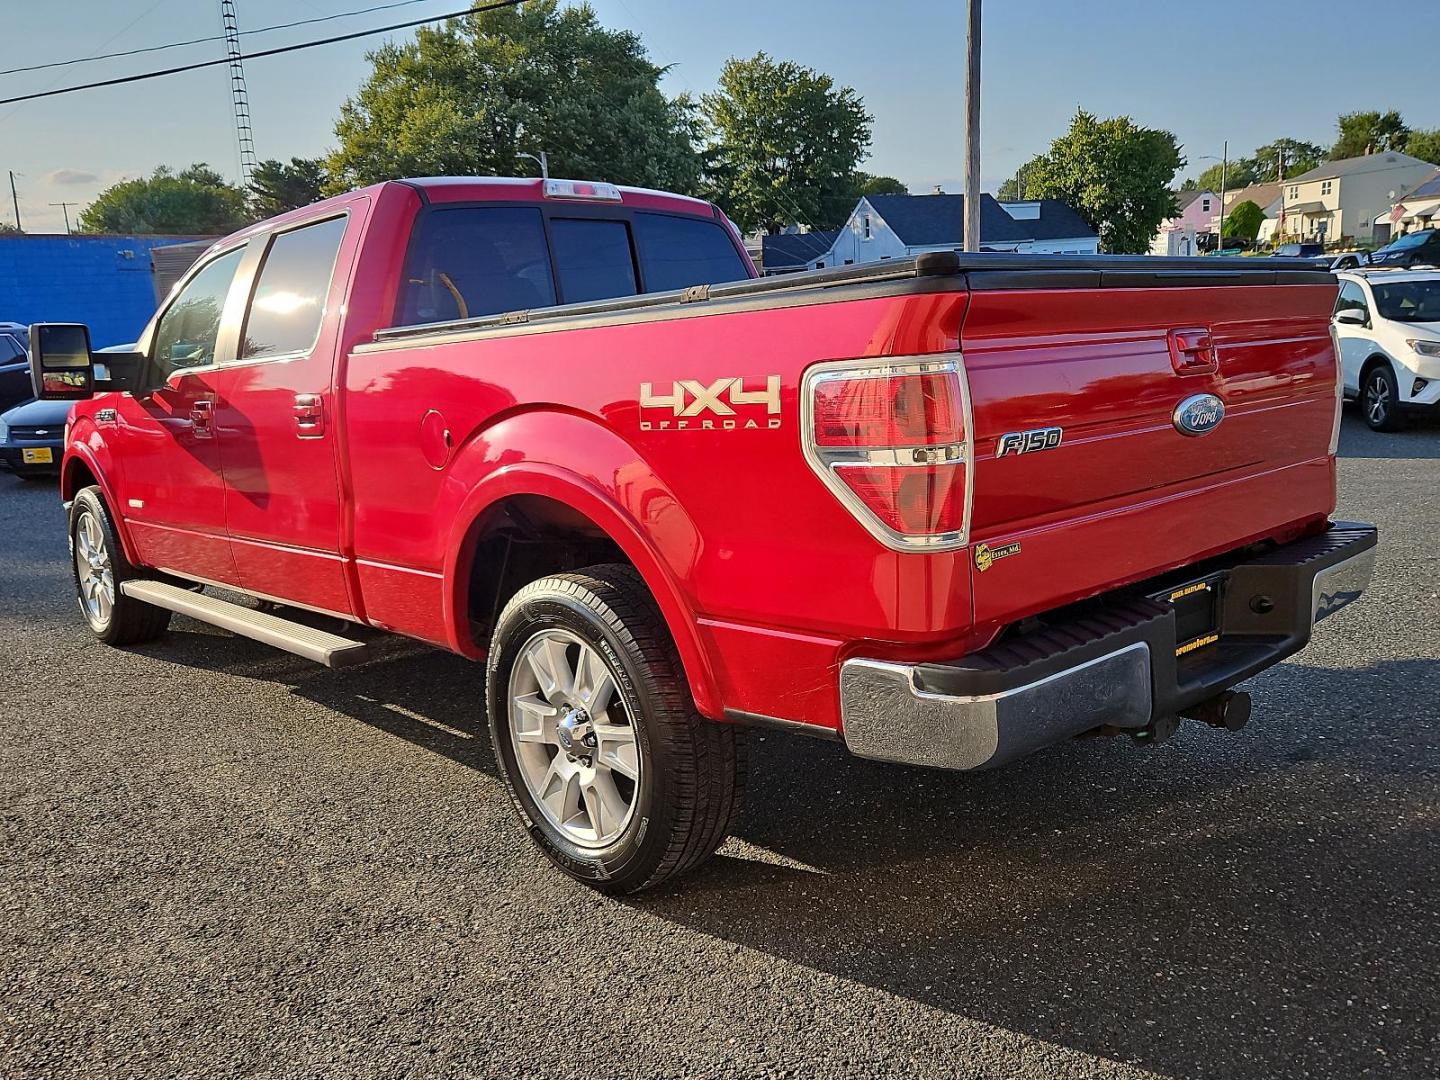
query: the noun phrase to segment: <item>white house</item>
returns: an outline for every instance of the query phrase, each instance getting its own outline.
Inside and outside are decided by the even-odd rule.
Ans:
[[[964,244],[964,196],[939,193],[928,195],[874,195],[862,198],[825,252],[815,253],[815,240],[825,233],[782,234],[765,238],[764,265],[769,274],[787,264],[794,269],[817,269],[901,258],[931,251],[957,250]],[[1098,254],[1099,237],[1072,209],[1056,199],[1001,203],[988,194],[981,194],[980,234],[981,250],[1047,254]],[[803,266],[797,265],[796,249],[803,249],[809,255]]]
[[[1436,166],[1399,152],[1392,151],[1326,162],[1301,175],[1284,181],[1284,198],[1277,238],[1336,241],[1345,236],[1363,241],[1373,239],[1373,223],[1435,172]]]
[[[1373,239],[1377,243],[1386,242],[1406,233],[1440,227],[1440,170],[1408,192],[1385,213],[1377,217],[1374,223],[1375,231]]]

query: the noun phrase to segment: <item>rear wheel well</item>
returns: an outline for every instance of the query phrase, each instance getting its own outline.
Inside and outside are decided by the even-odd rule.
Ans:
[[[471,638],[482,647],[486,646],[500,612],[511,597],[527,584],[542,577],[604,563],[633,565],[618,544],[596,523],[567,504],[543,496],[519,495],[504,499],[488,509],[476,524],[466,607]]]

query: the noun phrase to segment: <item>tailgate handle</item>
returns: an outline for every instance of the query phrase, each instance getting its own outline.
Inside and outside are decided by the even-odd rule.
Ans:
[[[1174,370],[1181,375],[1214,373],[1219,367],[1212,335],[1208,327],[1170,329],[1168,337],[1169,350]]]

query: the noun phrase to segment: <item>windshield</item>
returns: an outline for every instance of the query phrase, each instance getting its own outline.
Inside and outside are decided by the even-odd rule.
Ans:
[[[1422,246],[1433,233],[1428,230],[1408,234],[1390,244],[1387,250],[1398,251]]]
[[[1406,322],[1440,322],[1440,278],[1379,284],[1371,282],[1377,310],[1382,317],[1390,320]]]

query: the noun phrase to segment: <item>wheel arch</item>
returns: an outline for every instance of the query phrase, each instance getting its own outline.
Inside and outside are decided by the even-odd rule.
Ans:
[[[72,441],[62,460],[60,488],[61,497],[68,505],[83,488],[93,485],[100,488],[126,559],[133,565],[139,565],[138,553],[106,473],[91,448],[84,443]]]
[[[1392,376],[1396,378],[1398,387],[1398,375],[1395,371],[1392,359],[1386,354],[1382,352],[1373,352],[1362,364],[1359,379],[1362,390],[1364,381],[1376,367],[1383,364],[1390,367]]]
[[[695,703],[702,714],[719,720],[724,711],[710,663],[702,643],[694,611],[670,564],[617,492],[604,490],[594,479],[552,462],[527,461],[495,470],[474,485],[452,519],[454,523],[446,549],[443,602],[445,624],[453,650],[478,659],[486,649],[472,634],[472,589],[475,585],[477,556],[498,531],[513,526],[516,516],[533,519],[538,507],[545,532],[562,532],[577,541],[578,549],[594,552],[591,562],[621,560],[633,566],[652,595],[674,641]],[[496,610],[508,599],[503,570],[484,601]],[[628,477],[633,484],[638,470],[644,469],[648,483],[641,485],[653,493],[657,481],[629,450]],[[561,564],[554,569],[577,568]]]

